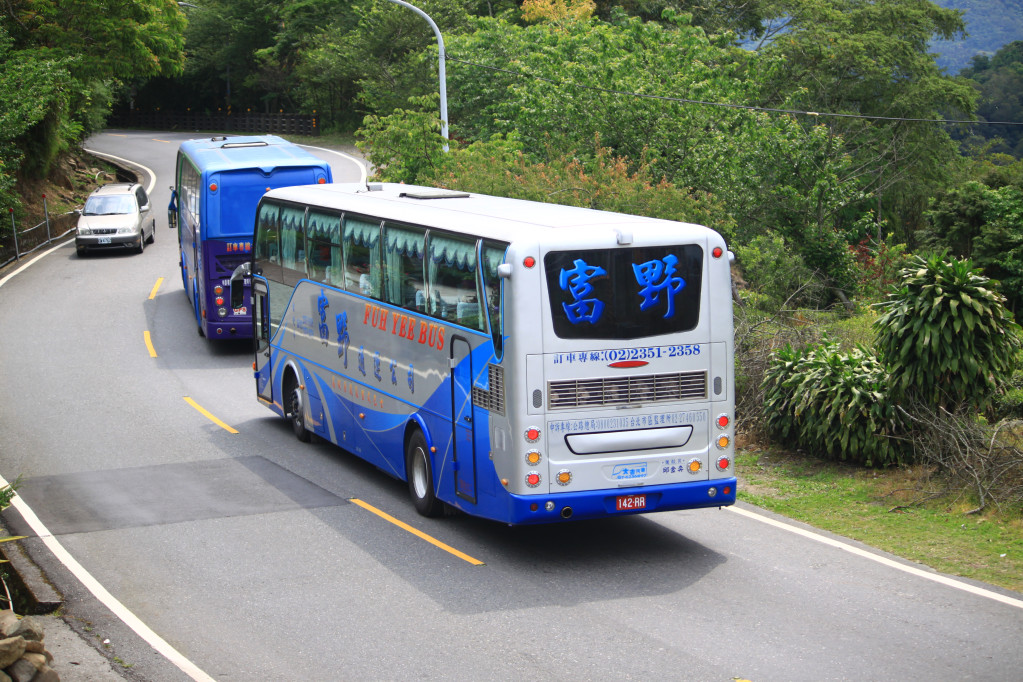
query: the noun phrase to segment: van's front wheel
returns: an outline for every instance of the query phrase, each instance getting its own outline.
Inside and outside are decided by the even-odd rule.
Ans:
[[[444,507],[442,502],[436,498],[434,491],[434,484],[430,459],[427,443],[421,431],[417,429],[410,436],[406,451],[406,460],[409,490],[417,512],[426,517],[436,517],[442,515]]]

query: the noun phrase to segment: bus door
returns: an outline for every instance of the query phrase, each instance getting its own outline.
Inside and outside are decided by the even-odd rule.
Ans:
[[[270,321],[267,300],[267,285],[264,280],[253,278],[251,287],[252,293],[253,315],[253,330],[255,354],[254,371],[257,387],[257,395],[262,399],[272,403],[273,396],[271,376],[272,372],[269,364],[271,352],[270,345]]]
[[[476,467],[473,431],[472,378],[473,376],[470,345],[463,337],[453,337],[451,345],[451,366],[454,467],[456,492],[458,496],[472,503],[476,503]]]

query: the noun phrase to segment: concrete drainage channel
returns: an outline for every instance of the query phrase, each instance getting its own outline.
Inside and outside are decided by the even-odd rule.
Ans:
[[[6,559],[9,563],[0,564],[3,580],[12,600],[7,609],[0,611],[0,682],[91,682],[126,679],[96,647],[89,644],[75,629],[56,613],[63,605],[63,599],[20,545],[21,541],[0,543],[0,559]],[[8,595],[0,590],[1,601],[5,601]]]

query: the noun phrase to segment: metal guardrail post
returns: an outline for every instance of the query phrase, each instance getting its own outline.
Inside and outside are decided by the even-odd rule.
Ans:
[[[14,215],[14,209],[9,207],[9,211],[11,219],[12,229],[12,233],[14,241],[15,251],[15,256],[16,260],[20,262],[20,256],[17,238],[17,232]]]
[[[47,230],[47,245],[52,241],[51,233],[50,220],[48,212],[48,207],[45,193],[42,196],[43,201],[44,213]]]

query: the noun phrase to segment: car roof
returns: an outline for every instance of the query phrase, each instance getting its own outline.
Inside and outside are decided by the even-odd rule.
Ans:
[[[95,195],[120,194],[133,192],[138,183],[111,183],[102,186],[93,191],[91,194]]]

